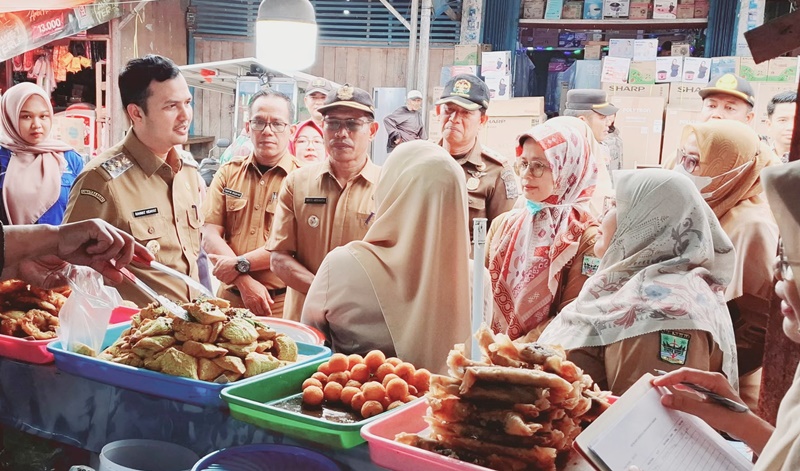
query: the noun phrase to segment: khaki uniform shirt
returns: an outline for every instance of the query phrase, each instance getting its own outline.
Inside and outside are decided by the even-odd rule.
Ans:
[[[297,170],[287,176],[279,195],[275,223],[267,244],[267,250],[293,252],[297,261],[314,274],[329,251],[350,241],[363,239],[374,216],[375,206],[373,197],[381,168],[369,160],[358,176],[342,188],[332,174],[329,159]],[[305,298],[303,294],[289,287],[283,317],[299,321]]]
[[[247,158],[234,160],[223,165],[217,172],[209,188],[203,206],[204,222],[224,227],[224,238],[235,254],[240,255],[265,246],[272,228],[278,203],[278,196],[283,182],[287,175],[298,168],[291,154],[287,151],[277,164],[265,173],[260,171],[252,153]],[[270,290],[285,288],[285,284],[270,270],[251,271],[250,275]]]
[[[122,141],[88,163],[73,185],[64,219],[65,223],[94,218],[99,218],[128,233],[155,254],[155,260],[198,280],[197,260],[200,247],[200,229],[202,225],[202,216],[199,204],[199,179],[195,162],[178,157],[180,168],[177,173],[162,159],[157,156],[142,143],[131,129]],[[159,293],[175,301],[186,302],[200,294],[191,291],[181,280],[149,268],[141,268],[131,265],[130,270],[145,283]],[[143,307],[153,301],[130,282],[126,282],[117,287],[123,298]]]
[[[511,166],[504,157],[477,142],[472,150],[464,157],[455,161],[463,168],[467,182],[469,213],[470,218],[469,225],[470,236],[472,240],[473,226],[473,218],[487,218],[487,231],[495,217],[512,209],[520,193],[515,174]]]

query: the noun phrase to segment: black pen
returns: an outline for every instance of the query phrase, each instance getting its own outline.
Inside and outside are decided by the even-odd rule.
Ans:
[[[690,382],[680,382],[680,384],[706,396],[713,401],[727,408],[732,411],[740,413],[749,412],[749,407],[722,396],[703,387]],[[667,372],[659,369],[654,369],[655,373],[659,376],[667,375]]]

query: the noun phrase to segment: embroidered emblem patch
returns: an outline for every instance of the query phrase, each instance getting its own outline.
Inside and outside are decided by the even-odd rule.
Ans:
[[[464,79],[459,79],[461,80],[456,81],[453,86],[452,95],[457,95],[465,97],[469,97],[470,92],[472,84],[468,80]]]
[[[684,365],[686,361],[690,339],[691,335],[673,331],[660,332],[660,360],[675,365]]]
[[[80,191],[80,195],[83,195],[90,196],[96,199],[101,203],[105,203],[107,199],[98,192],[94,190],[86,189],[81,189]]]
[[[596,257],[584,256],[581,269],[581,274],[585,276],[590,276],[594,275],[597,271],[599,267],[601,259]]]
[[[240,198],[244,195],[240,192],[229,188],[223,188],[223,194],[236,198]]]
[[[348,84],[346,84],[340,88],[337,93],[337,99],[347,101],[352,99],[354,95],[354,89]]]
[[[517,183],[513,170],[509,168],[505,168],[501,174],[501,178],[505,185],[505,191],[507,199],[515,199],[519,197],[520,193],[518,188]]]

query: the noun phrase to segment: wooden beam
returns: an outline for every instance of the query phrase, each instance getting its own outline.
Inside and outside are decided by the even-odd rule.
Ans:
[[[411,26],[407,20],[386,0],[379,0],[398,20],[407,30],[411,31]]]
[[[757,64],[781,55],[796,48],[800,47],[800,10],[782,16],[761,26],[746,32],[744,34],[752,55]]]

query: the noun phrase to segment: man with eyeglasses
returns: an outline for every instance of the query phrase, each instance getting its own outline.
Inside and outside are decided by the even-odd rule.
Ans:
[[[379,126],[374,119],[374,106],[369,92],[349,85],[345,85],[329,96],[319,111],[323,116],[323,133],[328,159],[302,167],[287,177],[279,194],[275,226],[267,243],[267,250],[271,251],[271,269],[289,286],[283,317],[299,321],[306,294],[317,270],[328,252],[351,241],[363,238],[374,216],[373,196],[381,168],[370,161],[368,150]]]
[[[248,157],[234,160],[223,165],[214,176],[203,205],[205,220],[203,228],[203,244],[213,265],[213,274],[221,283],[217,296],[231,302],[233,307],[246,307],[259,316],[282,316],[287,285],[270,268],[270,252],[263,248],[274,225],[278,196],[283,180],[298,167],[288,148],[289,141],[296,127],[292,126],[294,107],[289,97],[282,93],[267,89],[253,94],[249,106],[249,120],[245,125],[254,149]]]
[[[469,227],[471,238],[473,233],[472,220],[476,218],[487,218],[487,228],[491,226],[492,220],[501,214],[512,209],[520,193],[513,169],[505,157],[481,145],[478,138],[481,127],[489,120],[486,114],[489,104],[489,90],[485,83],[475,75],[461,74],[453,78],[446,84],[442,96],[436,103],[436,112],[442,125],[442,139],[439,143],[456,161],[464,170],[467,183],[470,222]]]

